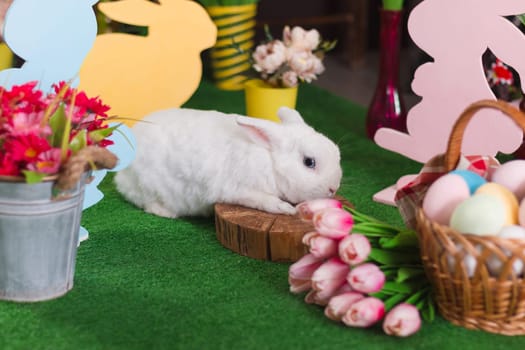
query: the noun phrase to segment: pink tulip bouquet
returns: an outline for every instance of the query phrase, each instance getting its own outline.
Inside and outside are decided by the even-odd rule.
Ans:
[[[54,92],[46,94],[37,88],[37,81],[28,83],[7,89],[0,87],[0,175],[12,177],[24,177],[29,184],[42,181],[45,177],[58,174],[62,167],[72,155],[89,146],[94,146],[104,148],[113,142],[106,139],[117,127],[110,127],[105,123],[109,107],[103,104],[99,98],[90,98],[83,92],[72,88],[67,84],[62,82],[54,86]]]
[[[318,31],[314,29],[310,30],[306,30],[298,26],[291,28],[287,25],[283,31],[283,40],[274,39],[266,27],[266,32],[267,40],[261,44],[257,46],[252,54],[253,68],[265,82],[275,87],[291,87],[296,86],[301,82],[305,82],[309,83],[316,79],[325,69],[323,64],[324,54],[335,47],[336,42],[323,41]]]
[[[320,199],[299,204],[297,208],[302,219],[312,221],[316,231],[304,235],[303,242],[309,249],[309,253],[290,266],[289,273],[290,292],[295,293],[307,292],[305,302],[325,306],[324,312],[327,317],[351,327],[368,327],[382,322],[382,328],[386,334],[404,337],[417,332],[421,325],[421,314],[426,320],[434,319],[434,307],[430,294],[430,286],[424,275],[423,267],[419,257],[417,237],[413,231],[401,230],[360,213],[353,209],[344,207],[339,201],[332,199]]]

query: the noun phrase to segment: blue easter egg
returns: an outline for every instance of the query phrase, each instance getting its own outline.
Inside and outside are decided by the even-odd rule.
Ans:
[[[474,172],[467,170],[463,170],[457,169],[459,170],[454,170],[449,173],[452,174],[456,174],[462,177],[466,182],[469,188],[471,194],[473,194],[477,189],[479,187],[487,182],[487,180],[478,174]]]

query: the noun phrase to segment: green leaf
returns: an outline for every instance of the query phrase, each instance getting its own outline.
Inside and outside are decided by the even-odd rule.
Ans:
[[[66,114],[63,105],[60,105],[53,114],[50,118],[49,122],[52,132],[50,143],[52,147],[60,147],[62,144],[62,140],[66,126],[67,120]]]
[[[435,318],[435,305],[432,299],[429,294],[422,310],[421,311],[422,316],[425,321],[432,322]]]
[[[120,124],[114,126],[102,129],[93,130],[88,133],[89,138],[94,142],[97,143],[101,141],[111,135],[114,130],[118,128]]]
[[[521,21],[521,23],[525,25],[525,14],[522,14],[517,16],[520,21]]]
[[[381,291],[387,293],[391,292],[409,294],[420,293],[422,290],[424,295],[429,290],[427,287],[428,283],[425,279],[421,281],[398,282],[390,281],[386,281]]]
[[[397,282],[403,282],[412,279],[417,278],[421,278],[425,273],[422,267],[420,268],[402,267],[400,268],[399,268],[397,272],[397,276],[395,280]]]
[[[384,304],[386,311],[388,311],[401,302],[406,298],[406,294],[395,294],[391,296],[388,299],[384,300]]]
[[[69,145],[69,148],[75,153],[84,148],[87,146],[87,132],[85,129],[81,129],[75,136],[71,141]]]
[[[380,239],[380,243],[381,247],[386,248],[409,247],[419,247],[419,242],[415,231],[409,230],[403,230],[393,237],[385,237]]]
[[[391,265],[412,264],[414,263],[421,264],[419,253],[416,251],[404,251],[384,249],[372,248],[370,253],[368,259],[385,265]]]
[[[24,170],[22,171],[25,177],[26,183],[31,184],[39,183],[42,182],[42,181],[47,174],[36,172],[34,171]]]

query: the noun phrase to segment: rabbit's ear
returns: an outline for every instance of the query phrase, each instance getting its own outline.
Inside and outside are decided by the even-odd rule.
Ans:
[[[148,26],[152,24],[162,11],[161,5],[145,0],[120,0],[120,1],[100,3],[98,6],[99,10],[111,19],[122,23],[135,25],[138,26]]]
[[[279,108],[277,113],[280,120],[284,123],[304,123],[304,121],[300,114],[295,110],[284,106]]]
[[[88,5],[93,6],[100,0],[87,0]]]
[[[236,117],[237,123],[253,142],[267,149],[274,149],[280,146],[282,140],[280,127],[277,123],[261,119],[241,116]]]

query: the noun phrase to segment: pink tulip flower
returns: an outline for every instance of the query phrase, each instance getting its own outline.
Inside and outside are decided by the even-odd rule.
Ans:
[[[338,247],[339,257],[345,262],[353,266],[363,262],[367,259],[371,251],[371,246],[369,240],[365,236],[361,234],[353,233],[341,240]]]
[[[407,303],[401,303],[389,311],[386,316],[383,323],[383,329],[386,334],[401,337],[406,337],[416,333],[420,329],[421,323],[419,312],[415,306]]]
[[[314,231],[306,234],[303,237],[302,242],[309,247],[309,252],[313,255],[318,258],[329,258],[337,255],[338,247],[337,241],[320,235],[320,234]]]
[[[313,219],[314,213],[322,210],[328,208],[342,208],[342,204],[339,200],[332,199],[326,198],[328,199],[316,199],[300,203],[296,207],[298,213],[301,219],[306,221],[310,221]]]
[[[351,305],[360,300],[365,298],[365,296],[358,292],[347,292],[333,297],[329,300],[328,304],[324,310],[325,316],[332,320],[336,321],[340,321],[349,309]]]
[[[349,326],[356,327],[368,327],[376,323],[381,320],[384,316],[385,312],[384,303],[380,299],[373,297],[366,297],[362,299],[353,303],[341,319],[343,323]]]
[[[313,289],[309,291],[305,297],[305,302],[312,304],[316,304],[322,306],[326,306],[333,298],[345,293],[353,292],[352,288],[350,287],[348,283],[344,283],[340,288],[331,293],[319,292]]]
[[[347,280],[351,287],[355,290],[359,292],[367,294],[377,292],[383,288],[386,278],[383,272],[379,268],[378,266],[372,263],[364,263],[366,264],[359,265],[353,268],[348,275]]]
[[[306,295],[304,301],[309,304],[314,304],[322,306],[326,306],[328,303],[331,297],[331,295],[326,296],[328,295],[321,294],[320,296],[320,293],[312,289]]]
[[[348,276],[349,270],[349,266],[338,258],[334,257],[327,260],[312,274],[312,289],[316,291],[320,299],[326,299],[333,295],[340,288],[347,283],[346,277]]]
[[[311,279],[314,272],[323,264],[324,260],[317,258],[311,254],[307,254],[290,266],[289,271],[289,275],[288,279],[290,286],[290,291],[293,293],[300,293],[311,289],[312,285]]]
[[[354,221],[352,215],[344,209],[336,208],[329,208],[316,212],[315,212],[312,221],[317,232],[326,237],[338,240],[347,236],[352,229]]]

